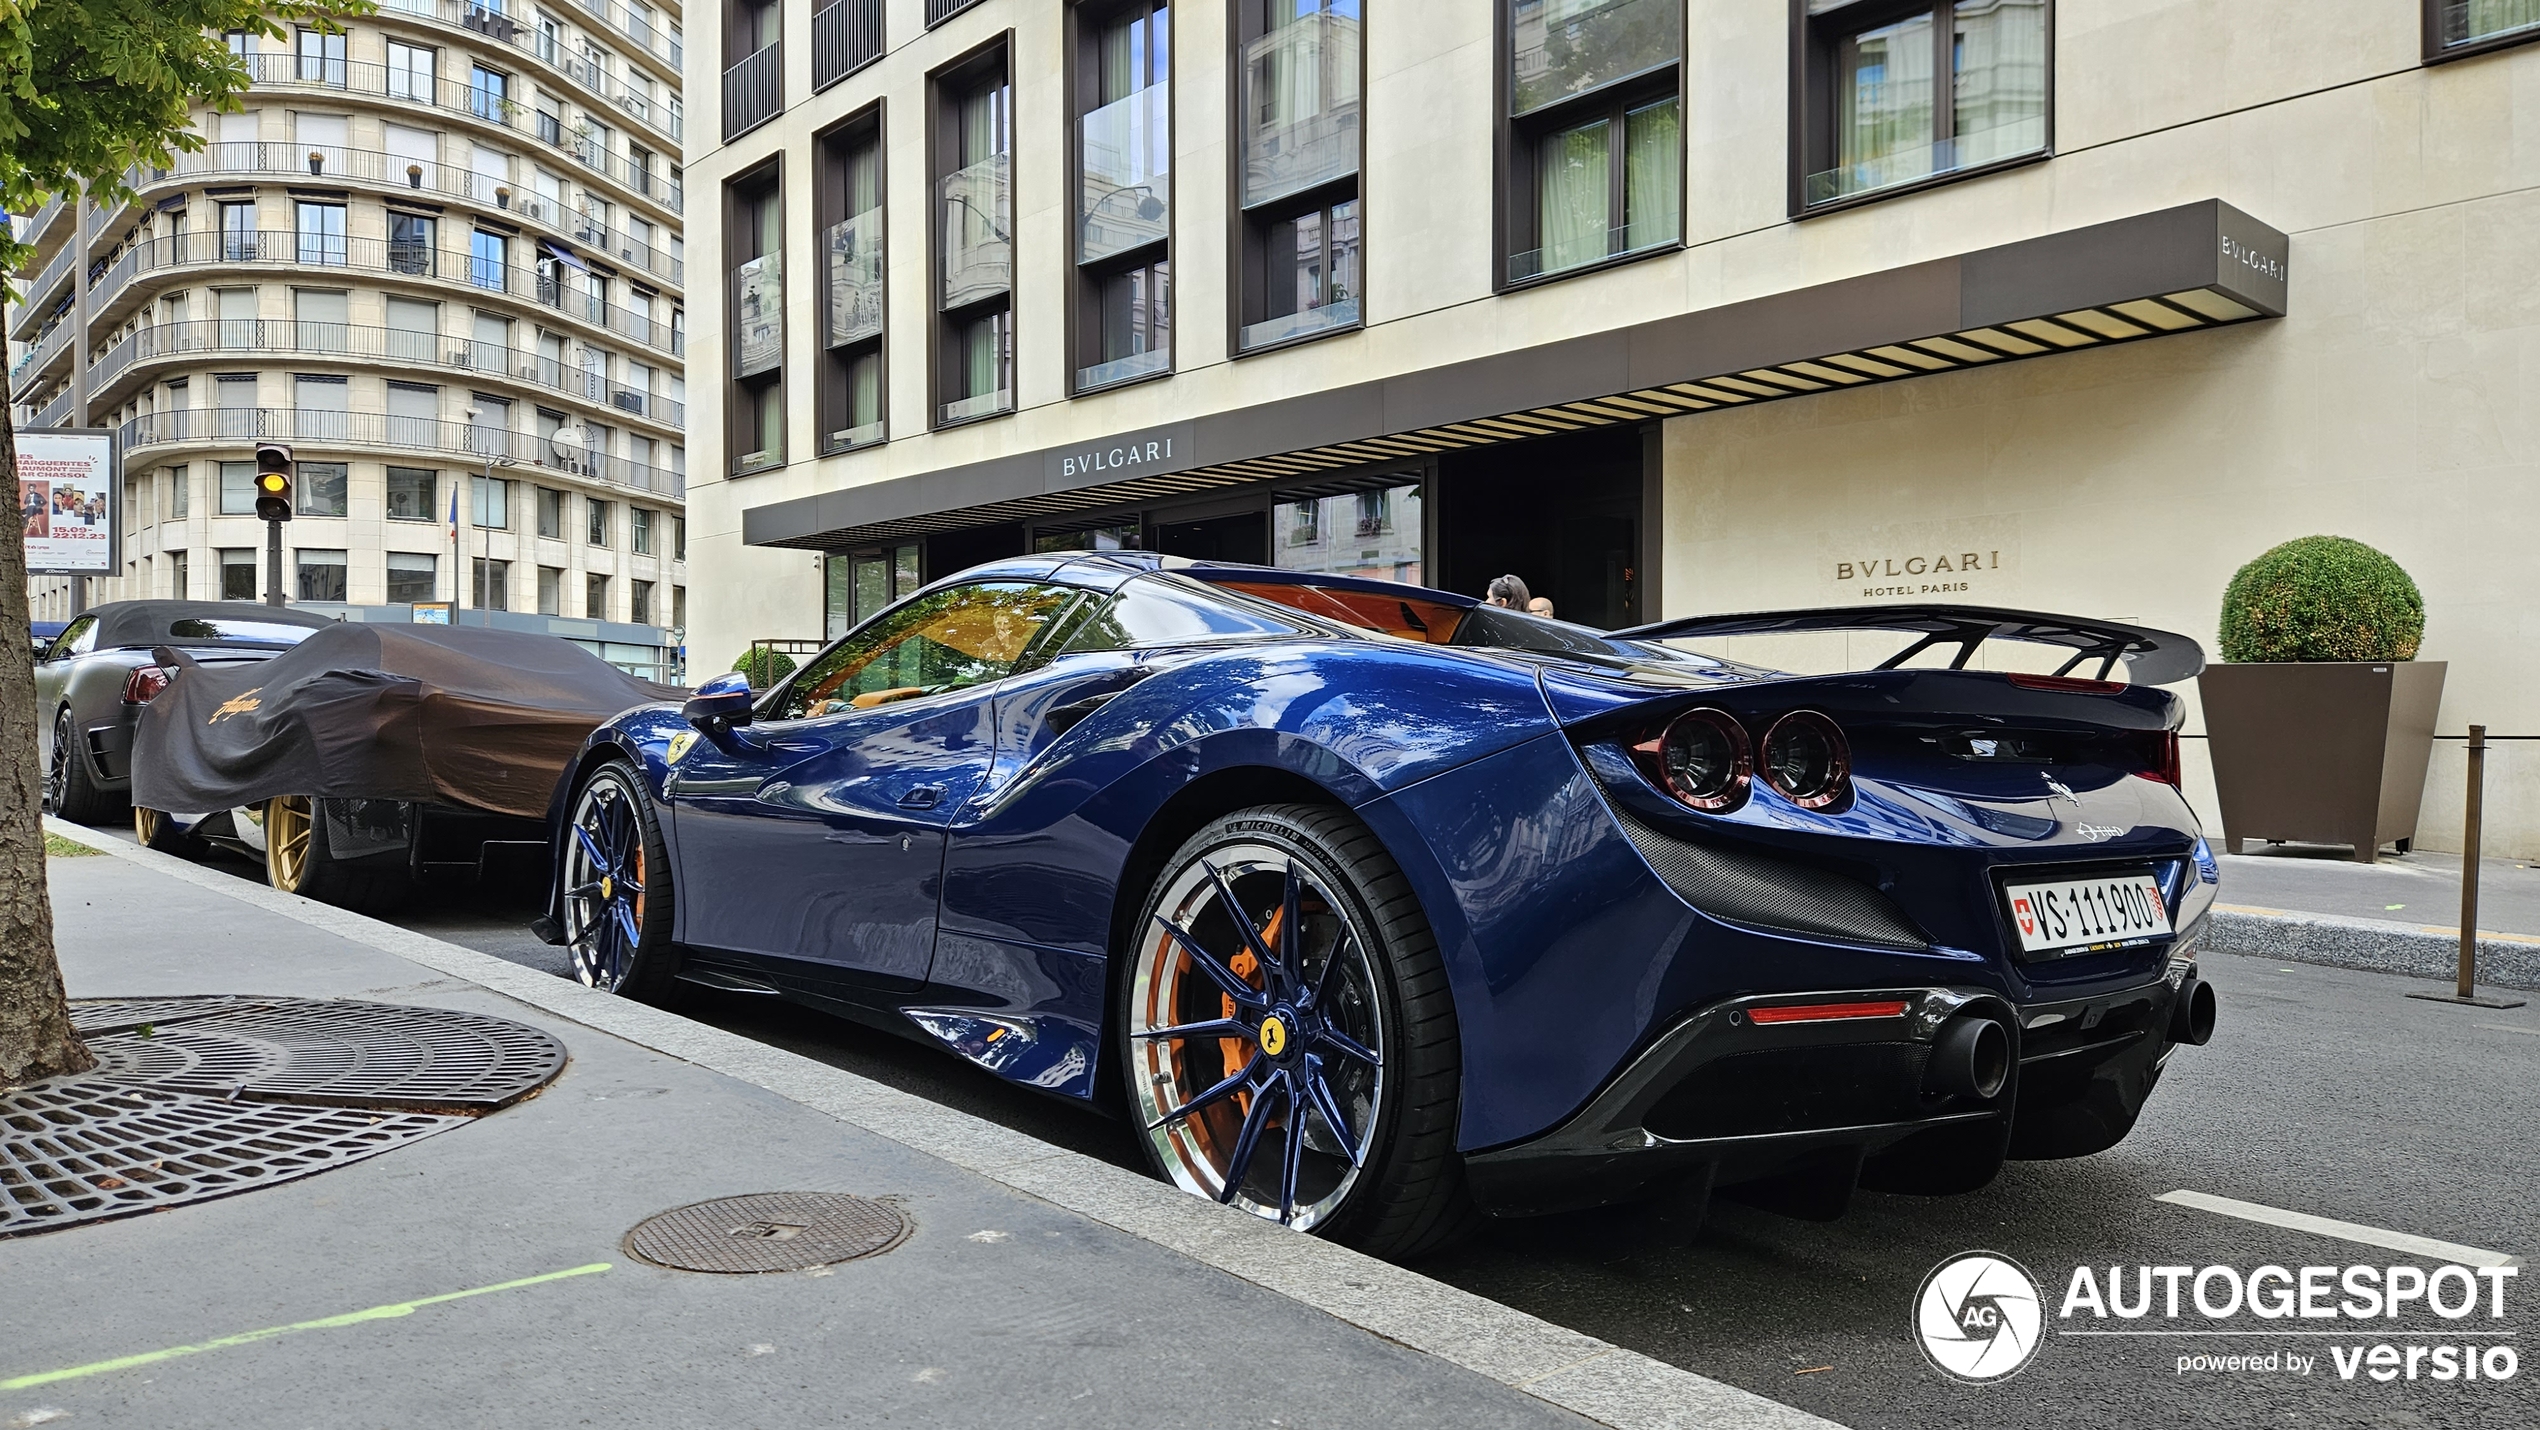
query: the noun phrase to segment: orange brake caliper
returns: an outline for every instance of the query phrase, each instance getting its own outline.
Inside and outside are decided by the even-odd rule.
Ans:
[[[1230,969],[1249,986],[1259,988],[1264,985],[1259,962],[1247,947],[1238,951],[1228,961]],[[1243,1065],[1250,1038],[1237,1036],[1220,1038],[1225,1067],[1230,1071]],[[1283,908],[1274,912],[1260,935],[1264,946],[1271,946],[1278,937],[1284,912]],[[1233,996],[1221,993],[1222,1017],[1234,1019],[1239,1011]],[[1249,1113],[1252,1094],[1247,1090],[1235,1093],[1237,1104],[1245,1113]]]

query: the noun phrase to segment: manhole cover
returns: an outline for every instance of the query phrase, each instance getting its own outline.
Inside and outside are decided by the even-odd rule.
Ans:
[[[801,1270],[882,1253],[901,1243],[913,1228],[904,1214],[889,1203],[847,1194],[784,1192],[722,1198],[666,1211],[645,1220],[628,1233],[623,1246],[631,1254],[665,1267],[703,1272],[747,1274]]]

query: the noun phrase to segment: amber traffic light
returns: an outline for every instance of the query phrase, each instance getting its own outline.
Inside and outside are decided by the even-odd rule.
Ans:
[[[257,464],[255,514],[269,523],[292,520],[293,484],[293,451],[287,444],[267,443],[259,445],[256,451]]]

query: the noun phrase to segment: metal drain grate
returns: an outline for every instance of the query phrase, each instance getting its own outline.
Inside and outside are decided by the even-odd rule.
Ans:
[[[562,1044],[539,1028],[455,1010],[308,999],[211,997],[188,999],[94,1000],[72,1004],[73,1019],[101,1063],[91,1072],[0,1091],[0,1238],[141,1212],[279,1183],[375,1155],[514,1103],[556,1078],[566,1060]]]
[[[626,1252],[658,1265],[701,1272],[744,1274],[795,1271],[878,1254],[898,1246],[914,1228],[904,1213],[887,1202],[841,1193],[782,1192],[746,1195],[708,1201],[659,1213],[636,1226],[624,1239]]]
[[[563,1045],[543,1029],[444,1008],[279,998],[153,1026],[155,1035],[106,1038],[92,1045],[102,1063],[94,1076],[170,1089],[270,1101],[354,1107],[487,1112],[507,1106],[552,1081],[566,1060]]]

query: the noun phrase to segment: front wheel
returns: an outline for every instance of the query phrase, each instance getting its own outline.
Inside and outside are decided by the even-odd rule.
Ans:
[[[559,871],[564,941],[571,952],[577,977],[589,987],[659,1002],[672,992],[678,960],[671,944],[673,904],[668,855],[653,811],[632,766],[613,760],[594,772],[577,795],[565,832]]]
[[[200,851],[201,843],[189,830],[181,830],[172,817],[161,811],[144,806],[135,805],[133,811],[136,839],[142,846],[159,852],[190,857]]]
[[[380,863],[347,861],[334,851],[319,800],[309,796],[279,796],[266,802],[264,826],[268,880],[272,888],[354,911],[380,911],[397,903],[408,890],[409,879],[403,867],[386,867]]]
[[[1405,878],[1371,833],[1340,809],[1286,804],[1244,811],[1211,823],[1182,846],[1154,887],[1136,931],[1120,993],[1126,1082],[1152,1165],[1182,1189],[1387,1257],[1411,1257],[1445,1246],[1477,1225],[1455,1139],[1460,1059],[1453,1009],[1436,943]]]

